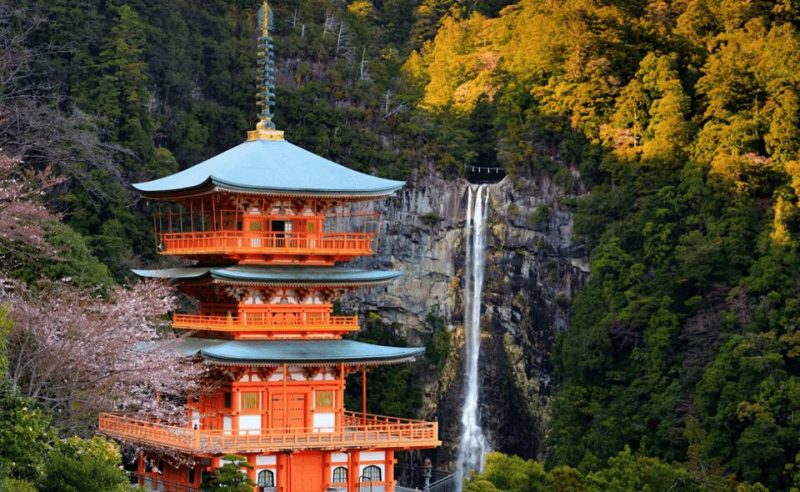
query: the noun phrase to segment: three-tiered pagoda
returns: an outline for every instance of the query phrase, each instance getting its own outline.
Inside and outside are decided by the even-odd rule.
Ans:
[[[245,470],[261,492],[395,491],[393,471],[395,451],[438,447],[437,423],[366,414],[366,370],[374,366],[411,361],[425,349],[378,346],[342,338],[359,330],[358,317],[333,315],[333,300],[352,289],[384,285],[400,275],[396,272],[344,268],[340,263],[372,253],[379,232],[348,232],[355,221],[338,212],[394,194],[404,183],[358,173],[291,144],[272,125],[273,73],[270,11],[265,1],[259,13],[262,81],[259,100],[261,111],[256,129],[248,133],[246,142],[188,169],[160,179],[133,185],[147,198],[162,206],[154,221],[159,253],[194,260],[192,267],[134,271],[140,277],[172,279],[200,304],[198,314],[174,314],[173,327],[192,331],[177,348],[184,355],[202,359],[219,377],[205,388],[188,396],[186,426],[178,426],[116,414],[101,414],[100,429],[104,434],[140,445],[139,483],[152,490],[199,490],[203,475],[223,465],[226,453],[244,455],[252,468]],[[362,408],[356,412],[344,409],[345,376],[354,372],[362,373]],[[181,460],[160,460],[165,454],[183,456]]]

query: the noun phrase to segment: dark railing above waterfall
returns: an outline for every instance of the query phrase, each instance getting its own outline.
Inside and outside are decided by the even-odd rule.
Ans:
[[[423,485],[422,488],[401,486],[403,485],[397,485],[395,489],[396,492],[456,492],[457,488],[457,474],[450,474],[436,481],[432,481],[427,485]]]
[[[466,176],[469,183],[480,184],[488,183],[486,184],[497,183],[505,177],[506,173],[505,169],[501,167],[491,166],[466,166]]]
[[[426,471],[423,466],[415,464],[397,463],[395,466],[395,475],[398,486],[397,491],[421,491],[425,490],[426,480]],[[427,472],[430,474],[428,483],[433,484],[454,476],[452,473],[444,470],[431,469]]]

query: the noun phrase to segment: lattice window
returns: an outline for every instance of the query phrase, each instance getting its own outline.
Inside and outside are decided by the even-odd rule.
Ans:
[[[333,474],[332,481],[335,483],[347,483],[347,468],[342,466],[337,466],[339,467],[334,468],[332,474]]]
[[[258,473],[257,480],[257,485],[260,487],[275,487],[275,479],[274,472],[270,470],[263,470]]]
[[[374,465],[370,465],[364,468],[362,476],[362,482],[378,482],[382,481],[382,472],[380,467]]]
[[[316,390],[316,408],[332,408],[334,403],[333,401],[334,397],[334,394],[332,390]]]
[[[260,406],[259,392],[241,392],[241,410],[258,410]]]

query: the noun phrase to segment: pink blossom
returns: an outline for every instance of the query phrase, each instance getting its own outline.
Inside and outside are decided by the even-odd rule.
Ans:
[[[185,399],[188,392],[196,390],[205,366],[188,360],[175,352],[174,346],[179,340],[168,326],[166,315],[174,306],[176,296],[167,284],[151,281],[141,282],[130,288],[117,287],[107,299],[84,293],[65,283],[54,283],[36,293],[19,284],[6,280],[0,282],[0,302],[5,304],[14,323],[8,338],[9,375],[13,385],[23,394],[33,398],[58,415],[58,421],[65,430],[84,433],[95,425],[97,413],[103,411],[122,411],[157,417],[166,421],[179,422],[185,418]]]

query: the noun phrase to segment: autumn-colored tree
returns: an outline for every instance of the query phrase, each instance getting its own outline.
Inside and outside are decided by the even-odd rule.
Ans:
[[[604,131],[609,142],[621,157],[639,159],[644,162],[653,161],[664,163],[664,161],[681,162],[685,155],[685,149],[691,141],[691,129],[686,117],[691,103],[684,91],[676,66],[677,60],[676,54],[659,56],[650,52],[642,60],[635,77],[621,92],[616,101],[616,112],[612,117],[608,130]]]

